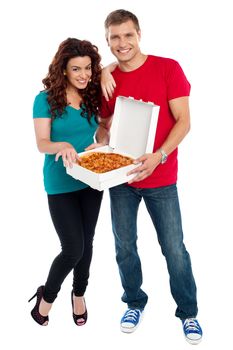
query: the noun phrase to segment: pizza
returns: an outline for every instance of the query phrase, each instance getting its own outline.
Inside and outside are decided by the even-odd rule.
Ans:
[[[103,173],[123,167],[129,165],[133,163],[134,159],[130,158],[130,157],[115,153],[93,152],[91,152],[83,156],[80,156],[80,159],[77,163],[81,166],[87,169],[97,173]]]

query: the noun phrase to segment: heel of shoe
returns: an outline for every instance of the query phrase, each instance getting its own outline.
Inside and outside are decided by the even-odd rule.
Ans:
[[[37,295],[37,291],[28,301],[29,302],[34,299]]]

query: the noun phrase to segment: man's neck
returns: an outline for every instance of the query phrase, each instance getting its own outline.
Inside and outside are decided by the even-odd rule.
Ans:
[[[135,70],[144,64],[148,56],[141,53],[140,53],[132,59],[128,61],[124,62],[119,62],[119,68],[121,71],[128,72]]]

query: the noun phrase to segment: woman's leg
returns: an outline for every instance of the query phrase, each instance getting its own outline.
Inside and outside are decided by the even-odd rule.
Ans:
[[[95,229],[100,209],[100,207],[103,195],[103,192],[98,191],[91,188],[87,188],[80,191],[80,198],[79,196],[80,204],[80,208],[83,231],[84,247],[82,258],[78,261],[74,268],[73,288],[74,294],[77,297],[83,296],[85,292],[88,282],[90,265],[92,257],[93,238],[94,238]]]
[[[87,315],[84,314],[87,312],[85,302],[83,296],[85,292],[88,282],[90,265],[92,257],[92,253],[93,239],[102,199],[103,193],[93,189],[88,188],[80,191],[80,205],[83,225],[84,237],[84,251],[82,257],[76,265],[74,269],[73,286],[73,311],[75,315],[84,315],[86,316],[77,319],[77,324],[80,325],[85,324]]]
[[[52,303],[55,299],[65,278],[81,258],[83,254],[84,248],[83,232],[84,232],[81,208],[80,203],[80,191],[55,195],[48,195],[48,200],[51,217],[55,228],[61,243],[62,251],[54,260],[51,266],[44,290],[44,300],[49,303]]]

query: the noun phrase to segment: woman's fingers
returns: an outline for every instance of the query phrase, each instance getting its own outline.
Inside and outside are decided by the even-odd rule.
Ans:
[[[78,153],[72,148],[68,148],[68,149],[63,150],[57,153],[55,157],[55,161],[58,161],[60,157],[62,157],[63,165],[66,167],[72,167],[75,162],[79,159]]]

